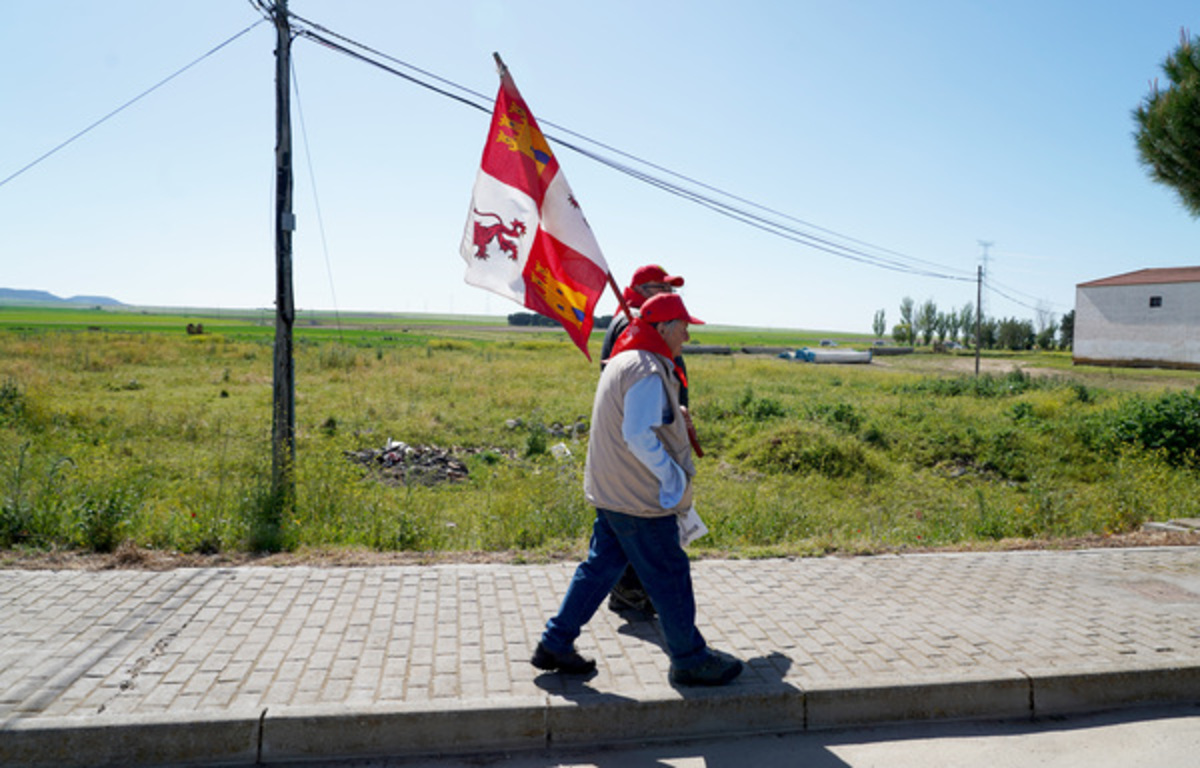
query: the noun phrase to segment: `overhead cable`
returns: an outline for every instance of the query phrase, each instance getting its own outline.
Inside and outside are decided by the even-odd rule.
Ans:
[[[617,171],[733,219],[780,237],[856,262],[920,276],[968,282],[975,278],[965,275],[953,275],[951,269],[881,248],[811,224],[736,196],[611,147],[548,121],[540,121],[543,125],[553,127],[605,149],[724,197],[801,224],[877,252],[871,253],[853,245],[846,245],[717,199],[661,177],[620,162],[549,132],[547,138]],[[332,32],[293,14],[292,16],[307,26],[297,28],[297,35],[396,75],[413,83],[487,113],[491,111],[489,97]],[[376,56],[437,81],[437,85],[378,61]],[[349,45],[364,51],[352,50]]]
[[[488,96],[430,72],[347,37],[289,11],[289,17],[307,26],[298,29],[297,33],[333,48],[348,53],[378,66],[376,62],[352,54],[342,46],[333,44],[323,36],[336,38],[349,45],[385,60],[456,90],[487,102]],[[386,70],[422,86],[427,85],[413,77],[383,66]],[[434,88],[436,92],[448,95],[445,91]],[[324,36],[316,34],[313,30],[321,32]],[[459,101],[468,101],[460,97]],[[471,106],[480,106],[472,102]]]
[[[165,78],[94,122],[24,166],[0,181],[1,187],[40,163],[134,104],[244,35],[264,21],[260,19]]]
[[[547,120],[541,120],[540,123],[645,166],[740,203],[853,243],[917,263],[925,263],[944,272],[947,268],[909,256],[844,235],[728,192]],[[290,16],[312,29],[300,34],[323,44],[330,44],[321,38],[325,35],[334,37],[350,45],[475,98],[479,99],[481,103],[465,100],[470,105],[489,112],[490,97],[340,34],[292,12]],[[549,134],[556,142],[609,166],[627,173],[633,169],[620,166],[593,152],[589,152],[556,136]],[[415,77],[384,67],[388,71],[427,87]],[[329,45],[335,49],[354,55],[343,46]],[[640,180],[652,183],[648,175]],[[671,185],[668,191],[682,189]],[[318,35],[310,30],[319,30],[323,35]],[[445,94],[442,89],[432,88],[437,92]],[[700,202],[700,198],[692,197],[695,202]],[[370,63],[379,65],[363,56]]]
[[[1046,308],[1043,306],[1034,306],[1011,295],[1004,290],[1000,289],[995,282],[985,278],[984,287],[988,290],[1014,303],[1037,312],[1042,312]],[[1041,299],[1033,298],[1041,304],[1050,304],[1050,302],[1045,302]]]
[[[1042,304],[1048,304],[1054,306],[1061,306],[1053,302],[1049,302],[1039,297],[1024,292],[1019,289],[1000,283],[985,275],[985,287],[1022,306],[1040,311],[1040,307],[1032,307],[1028,304],[1007,294],[1008,293],[1014,293],[1024,297],[1029,300]]]
[[[724,203],[628,166],[624,165],[556,137],[556,142],[592,159],[669,193],[691,201],[715,212],[766,232],[833,255],[877,267],[928,277],[966,281],[970,278],[917,269],[899,262],[869,255],[826,238],[822,238]]]
[[[440,88],[413,76],[374,60],[367,56],[352,50],[311,30],[300,29],[295,33],[300,37],[309,39],[333,50],[372,65],[422,87],[480,110],[486,113],[491,111],[486,105],[482,105],[462,96],[452,93],[444,88]]]

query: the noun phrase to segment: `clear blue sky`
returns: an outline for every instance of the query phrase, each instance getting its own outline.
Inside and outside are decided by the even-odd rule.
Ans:
[[[555,150],[619,284],[641,263],[658,262],[688,279],[683,293],[693,313],[713,323],[868,332],[878,308],[895,324],[902,297],[957,308],[973,300],[982,241],[989,241],[989,276],[1002,291],[984,299],[989,315],[1035,319],[1038,308],[1057,316],[1073,308],[1075,284],[1140,268],[1199,265],[1200,228],[1169,189],[1152,183],[1136,160],[1132,115],[1184,28],[1200,27],[1195,3],[1171,0],[1082,3],[1064,0],[791,2],[611,2],[291,0],[293,13],[491,98],[498,87],[491,52],[500,52],[548,135],[554,124],[839,235],[967,279],[937,279],[868,266],[769,234],[647,185],[561,146]],[[0,187],[0,286],[110,296],[133,305],[267,307],[273,306],[274,30],[265,22],[62,150]],[[301,38],[292,48],[300,101],[293,104],[296,162],[295,294],[301,308],[504,315],[520,307],[463,282],[459,244],[489,115]],[[259,19],[248,0],[171,3],[154,0],[0,0],[0,180]]]

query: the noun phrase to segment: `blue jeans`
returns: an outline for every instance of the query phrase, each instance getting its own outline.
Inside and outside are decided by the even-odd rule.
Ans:
[[[707,656],[706,642],[695,625],[695,604],[688,557],[680,545],[678,524],[675,515],[655,518],[643,518],[598,508],[588,558],[578,566],[557,615],[549,620],[542,638],[543,645],[552,652],[562,654],[570,651],[584,624],[589,621],[619,579],[627,565],[631,565],[639,577],[657,612],[673,667],[685,670],[704,661]]]

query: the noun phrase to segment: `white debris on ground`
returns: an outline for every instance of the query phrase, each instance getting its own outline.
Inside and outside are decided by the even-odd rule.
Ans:
[[[366,468],[385,484],[397,486],[423,485],[429,486],[466,480],[470,471],[463,459],[480,454],[490,454],[493,459],[515,460],[519,454],[517,450],[494,447],[481,447],[467,448],[456,446],[449,448],[433,445],[416,445],[389,438],[381,449],[368,448],[344,452],[347,459]],[[538,448],[525,454],[546,452],[561,461],[570,458],[574,452],[564,441],[547,446],[544,438],[567,438],[574,441],[587,434],[588,426],[586,419],[580,417],[572,424],[553,423],[548,426],[537,423],[527,423],[520,419],[505,420],[505,429],[530,431],[531,437],[540,437]]]
[[[395,441],[389,438],[383,449],[367,449],[346,452],[347,458],[378,472],[380,481],[393,485],[423,485],[428,486],[464,480],[469,475],[467,465],[455,454],[470,454],[481,449],[450,449],[429,445],[411,445],[402,441]]]

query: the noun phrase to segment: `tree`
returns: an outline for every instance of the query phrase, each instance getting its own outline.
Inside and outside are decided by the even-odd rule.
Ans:
[[[934,333],[936,329],[937,317],[937,308],[936,303],[931,299],[927,299],[921,306],[918,312],[916,329],[920,332],[924,344],[930,344]]]
[[[1055,338],[1058,331],[1058,324],[1052,320],[1036,334],[1036,343],[1038,348],[1042,350],[1052,350],[1056,348]]]
[[[1053,314],[1043,303],[1039,302],[1036,312],[1036,346],[1042,350],[1052,350],[1056,347],[1055,338],[1059,328]]]
[[[964,340],[970,342],[971,346],[975,346],[978,340],[975,339],[975,312],[974,305],[968,301],[959,311],[959,320]]]
[[[874,315],[872,328],[876,338],[882,338],[886,331],[885,309],[878,309]]]
[[[1193,217],[1200,216],[1200,39],[1192,38],[1183,29],[1179,47],[1168,56],[1161,68],[1172,84],[1163,91],[1155,80],[1150,93],[1133,112],[1138,127],[1135,136],[1140,161],[1154,181],[1174,188]]]
[[[551,318],[536,313],[522,312],[508,314],[508,324],[511,326],[526,326],[557,327],[559,323]]]
[[[950,330],[950,325],[949,318],[944,312],[937,312],[934,325],[938,342],[945,343]]]
[[[1060,337],[1059,345],[1061,349],[1073,349],[1074,324],[1075,320],[1075,310],[1072,309],[1067,313],[1063,315],[1059,329]]]
[[[959,334],[961,327],[961,320],[958,312],[952,308],[945,313],[944,318],[945,323],[946,337],[952,342],[957,342],[959,339]]]
[[[1006,318],[998,322],[996,343],[999,347],[1014,351],[1028,350],[1033,347],[1035,340],[1035,334],[1032,322],[1028,320],[1019,320],[1015,318]]]
[[[1051,310],[1046,306],[1044,302],[1039,302],[1035,312],[1036,328],[1039,334],[1051,325],[1057,326],[1054,316]]]
[[[983,318],[980,322],[979,345],[981,349],[992,349],[996,347],[998,339],[998,324],[996,318]]]
[[[907,328],[909,334],[907,342],[912,345],[915,341],[914,316],[913,318],[914,302],[910,297],[905,296],[901,301],[900,306],[900,322],[897,327],[903,326]]]

